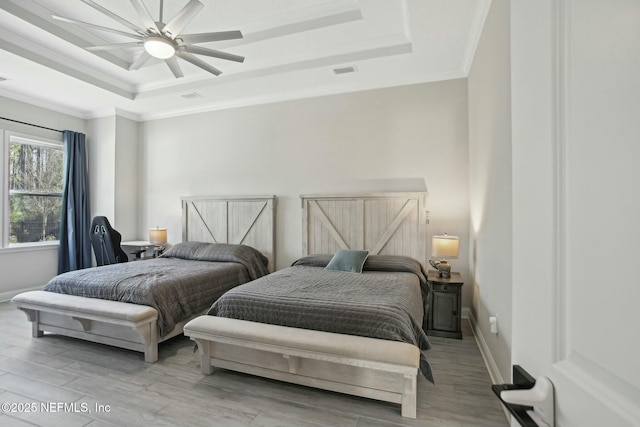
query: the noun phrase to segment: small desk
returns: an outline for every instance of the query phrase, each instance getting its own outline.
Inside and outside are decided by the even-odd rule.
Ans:
[[[130,246],[145,247],[149,248],[149,247],[153,246],[149,241],[145,241],[139,240],[141,241],[125,241],[121,242],[121,246]]]
[[[154,245],[147,241],[124,241],[119,244],[123,247],[132,248],[136,248],[136,251],[124,250],[129,255],[134,255],[134,258],[129,260],[141,260],[152,259],[154,252],[148,253],[150,248],[154,248]]]

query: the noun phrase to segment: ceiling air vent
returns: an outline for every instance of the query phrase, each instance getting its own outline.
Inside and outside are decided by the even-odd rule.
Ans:
[[[190,93],[180,95],[182,98],[187,99],[194,99],[201,98],[204,96],[196,92],[192,92]]]
[[[338,75],[352,73],[357,71],[355,67],[353,66],[347,66],[349,67],[334,68],[333,70],[334,74]]]

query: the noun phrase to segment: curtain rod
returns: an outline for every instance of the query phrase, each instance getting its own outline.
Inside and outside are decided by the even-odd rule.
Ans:
[[[63,133],[63,131],[51,128],[33,124],[4,117],[0,117],[0,119],[9,121],[17,123],[35,127],[53,131],[61,133]]]

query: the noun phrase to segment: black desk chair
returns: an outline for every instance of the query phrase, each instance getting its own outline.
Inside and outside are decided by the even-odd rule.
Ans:
[[[127,254],[121,249],[121,233],[112,228],[107,218],[103,216],[95,216],[92,222],[91,231],[91,242],[94,250],[96,261],[98,266],[127,262],[128,258]]]

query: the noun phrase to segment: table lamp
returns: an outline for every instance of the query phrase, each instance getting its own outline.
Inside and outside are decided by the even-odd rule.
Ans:
[[[149,229],[149,241],[154,247],[154,257],[156,257],[164,252],[165,246],[164,246],[167,242],[167,230],[168,229],[164,228],[157,227]]]
[[[436,260],[430,259],[429,261],[430,265],[438,271],[438,276],[444,278],[450,278],[451,266],[446,259],[457,259],[459,250],[459,238],[456,236],[449,236],[445,233],[444,235],[432,236],[432,247],[431,256],[434,258],[440,258],[440,260]]]

